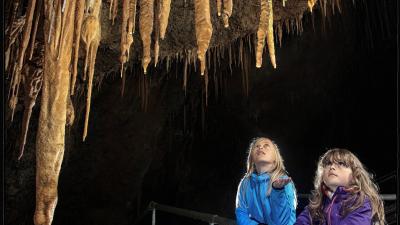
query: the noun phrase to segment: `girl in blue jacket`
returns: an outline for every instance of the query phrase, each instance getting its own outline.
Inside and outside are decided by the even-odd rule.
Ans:
[[[296,211],[297,200],[294,185],[290,177],[288,177],[277,145],[268,138],[262,137],[253,139],[249,147],[247,162],[247,171],[244,177],[241,181],[238,188],[236,200],[236,208],[235,212],[238,225],[256,225],[260,224],[277,225],[292,225],[296,219]]]

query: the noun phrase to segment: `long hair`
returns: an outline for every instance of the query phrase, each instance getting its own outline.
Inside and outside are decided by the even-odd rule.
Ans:
[[[323,173],[324,167],[328,165],[329,163],[342,161],[351,169],[353,178],[350,184],[350,187],[344,187],[350,190],[351,197],[344,201],[341,211],[341,216],[345,217],[348,214],[363,205],[364,202],[367,196],[371,202],[372,212],[372,220],[374,224],[385,225],[385,218],[383,202],[379,196],[379,187],[373,182],[373,177],[365,168],[358,158],[352,153],[349,150],[345,149],[334,148],[327,151],[319,160],[317,169],[314,180],[314,189],[310,198],[309,208],[310,214],[312,219],[318,221],[324,221],[325,219],[323,212],[323,205],[324,191],[327,187],[323,181]]]
[[[280,154],[278,146],[270,139],[265,137],[255,137],[257,138],[253,138],[250,144],[248,149],[247,164],[247,170],[245,176],[245,178],[249,178],[251,175],[255,170],[255,164],[253,161],[252,157],[252,153],[255,147],[255,145],[258,141],[262,139],[266,139],[271,141],[273,145],[273,151],[275,155],[275,167],[273,171],[271,172],[270,176],[270,180],[267,191],[267,196],[269,196],[271,192],[272,188],[272,183],[281,176],[286,175],[287,175],[283,161],[283,159]]]

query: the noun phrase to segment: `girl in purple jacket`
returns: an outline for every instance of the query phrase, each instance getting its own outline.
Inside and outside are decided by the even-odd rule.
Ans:
[[[376,225],[385,225],[385,220],[383,202],[380,198],[378,192],[378,186],[373,182],[372,177],[366,170],[363,165],[355,155],[346,149],[330,149],[319,160],[314,182],[315,189],[312,193],[309,204],[298,217],[295,225]]]

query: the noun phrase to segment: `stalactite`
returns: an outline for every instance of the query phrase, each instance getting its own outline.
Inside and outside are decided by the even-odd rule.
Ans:
[[[71,95],[74,95],[75,91],[75,85],[78,72],[78,67],[79,51],[81,35],[82,24],[83,20],[85,5],[85,0],[79,0],[77,1],[76,12],[77,14],[75,22],[75,29],[76,27],[74,34],[74,43],[73,48],[74,46],[73,53],[74,54],[73,61],[73,71],[71,85]]]
[[[11,26],[7,28],[5,32],[7,37],[5,47],[6,47],[5,56],[5,68],[7,72],[9,67],[10,62],[10,58],[12,61],[15,57],[11,57],[11,51],[13,51],[14,52],[18,50],[16,48],[12,48],[21,32],[22,32],[25,22],[25,16],[23,16],[19,18],[14,20]]]
[[[169,73],[170,65],[170,56],[167,56],[166,65],[166,69],[167,73]]]
[[[154,0],[140,0],[140,18],[139,25],[140,35],[142,40],[143,52],[142,61],[142,65],[144,73],[145,75],[147,72],[147,67],[151,60],[150,52],[151,40],[151,34],[153,30],[154,8]]]
[[[223,16],[223,20],[225,28],[229,27],[229,18],[231,17],[233,8],[233,0],[223,0],[224,2]]]
[[[127,71],[122,71],[120,72],[125,75],[122,76],[122,82],[121,93],[121,97],[123,97],[125,89],[126,77],[125,72]],[[124,68],[125,70],[127,69],[125,68]]]
[[[24,148],[28,131],[30,118],[32,113],[32,110],[36,102],[37,96],[41,88],[43,76],[43,62],[41,61],[34,63],[29,61],[29,62],[25,64],[22,71],[22,75],[23,79],[22,79],[24,90],[24,111],[22,125],[20,140],[19,153],[18,161],[20,160],[24,152]],[[41,55],[40,59],[43,59],[43,55]]]
[[[60,46],[56,46],[58,42],[55,38],[50,39],[50,43],[45,43],[45,51],[43,77],[43,81],[41,94],[40,111],[36,141],[36,206],[34,220],[34,225],[51,225],[58,197],[57,192],[58,179],[64,153],[64,149],[66,118],[66,113],[68,94],[70,83],[70,74],[69,70],[71,63],[75,9],[75,1],[66,1],[64,12],[66,14],[64,26],[65,31],[63,41]],[[49,23],[50,13],[53,9],[50,0],[45,0],[44,27],[45,40],[49,40],[48,36],[60,33],[61,25],[58,21],[62,18],[58,17],[54,27],[55,33],[50,33],[51,24]],[[60,60],[56,60],[58,51],[56,47],[61,48]]]
[[[10,12],[8,21],[8,25],[6,29],[6,31],[11,28],[12,28],[16,21],[17,19],[18,21],[17,15],[20,3],[20,0],[16,0],[14,1],[8,1],[10,5],[11,3],[13,4],[9,7],[10,9],[9,13]],[[6,46],[8,46],[9,42],[7,43],[6,41]],[[9,41],[9,35],[7,35]],[[8,33],[9,34],[7,31],[6,34]]]
[[[231,75],[232,75],[233,72],[232,67],[232,56],[231,45],[230,43],[228,50],[229,65],[229,67]]]
[[[323,15],[326,16],[327,14],[327,0],[320,0],[321,3],[323,3],[319,5],[322,7]]]
[[[215,47],[213,53],[212,51],[213,55],[213,62],[214,72],[214,76],[216,74],[217,66],[217,59],[216,50]]]
[[[183,72],[184,72],[183,83],[183,87],[185,95],[186,97],[187,83],[187,74],[188,60],[186,56],[185,60]]]
[[[192,60],[195,73],[197,70],[197,59],[196,54],[193,54],[193,59]]]
[[[118,5],[118,0],[110,0],[109,18],[111,21],[112,19],[112,25],[114,25],[114,22],[117,15]]]
[[[5,43],[5,48],[6,46],[5,53],[5,70],[8,71],[9,65],[9,61],[11,53],[14,50],[10,48],[14,43],[16,39],[16,38],[22,30],[23,27],[25,23],[25,16],[23,16],[19,18],[17,18],[17,14],[19,6],[19,0],[15,0],[17,1],[13,1],[9,20],[8,21],[8,25],[5,31],[6,36]],[[10,3],[11,5],[11,0]]]
[[[67,102],[66,117],[66,126],[72,126],[74,122],[75,116],[75,114],[73,104],[71,99],[71,95],[70,94],[67,98]]]
[[[207,68],[211,68],[211,55],[210,57],[211,53],[210,51],[212,50],[208,51],[207,51],[206,55],[207,61]]]
[[[262,64],[262,55],[265,44],[265,36],[267,40],[267,44],[271,61],[273,68],[276,68],[275,51],[274,45],[273,30],[273,17],[272,0],[261,0],[261,13],[259,23],[259,27],[257,33],[257,43],[256,64],[256,68],[260,68]]]
[[[205,126],[205,110],[204,97],[205,99],[204,94],[204,90],[202,91],[201,104],[201,116],[202,132],[204,136]]]
[[[42,4],[43,0],[39,0],[38,2],[37,9],[35,11],[35,24],[33,29],[33,33],[30,42],[29,60],[33,59],[32,58],[35,47],[35,43],[36,39],[37,30],[42,10]]]
[[[18,101],[18,96],[21,79],[21,71],[24,61],[25,56],[25,52],[29,44],[32,25],[33,18],[36,4],[36,0],[29,0],[25,17],[26,19],[23,30],[22,39],[20,43],[17,61],[16,61],[12,71],[11,92],[12,94],[10,98],[10,107],[12,111],[11,116],[11,120],[13,120],[14,111]]]
[[[121,53],[120,58],[121,68],[120,73],[121,79],[124,75],[124,65],[128,60],[128,55],[129,49],[127,37],[128,37],[128,29],[129,9],[129,0],[122,0],[122,15],[121,34],[120,49]]]
[[[160,25],[160,38],[163,40],[165,37],[166,30],[168,25],[169,16],[170,12],[170,8],[171,0],[161,0],[161,10],[159,15]]]
[[[200,67],[201,75],[204,75],[205,67],[205,54],[208,48],[212,34],[213,30],[210,15],[210,11],[209,0],[195,0],[195,25],[197,44],[197,53],[201,68]]]
[[[144,111],[147,112],[148,106],[149,96],[150,90],[149,79],[151,79],[151,78],[146,76],[145,78],[144,76],[145,82],[145,91],[146,89],[145,96],[145,100]]]
[[[217,15],[220,16],[221,16],[222,2],[222,0],[216,0],[217,10]]]
[[[135,32],[135,26],[136,8],[136,4],[137,0],[130,0],[129,5],[129,12],[128,25],[127,29],[128,31],[126,39],[127,41],[127,55],[128,59],[126,60],[129,60],[130,56],[130,49],[133,42],[133,35]]]
[[[314,6],[317,0],[308,0],[307,4],[308,2],[308,6],[311,13],[312,11]]]
[[[159,46],[160,28],[160,16],[156,16],[154,22],[154,37],[155,41],[154,48],[154,63],[155,67],[157,66],[159,55]],[[155,13],[156,15],[160,15],[161,13],[161,2],[159,2],[163,0],[155,0]]]
[[[208,86],[209,80],[208,75],[208,71],[205,71],[204,79],[205,85],[205,104],[207,108],[208,105]]]
[[[289,34],[290,34],[290,28],[289,19],[285,19],[284,22],[285,27],[286,29],[286,33]]]
[[[218,85],[218,78],[216,74],[216,73],[213,74],[214,82],[214,94],[217,102],[219,96]]]
[[[26,14],[26,21],[24,27],[22,40],[18,57],[18,71],[19,73],[22,68],[23,64],[25,55],[26,48],[28,47],[28,43],[29,43],[32,25],[33,18],[36,4],[36,0],[29,0],[28,6]]]
[[[61,7],[59,11],[61,14],[61,29],[60,33],[58,37],[58,48],[57,60],[59,60],[60,56],[60,50],[59,45],[60,47],[62,42],[63,44],[64,34],[65,30],[64,30],[66,18],[65,19],[66,14],[64,12],[66,1],[67,0],[62,0],[63,2],[63,3],[59,5]]]
[[[83,135],[83,140],[84,142],[87,135],[87,131],[89,119],[90,107],[91,101],[92,87],[94,72],[94,68],[97,52],[98,46],[100,42],[101,36],[100,16],[101,4],[101,0],[94,0],[90,2],[94,5],[87,5],[86,8],[87,8],[85,18],[82,25],[82,31],[81,36],[86,48],[86,52],[85,69],[84,73],[86,74],[86,69],[89,64],[89,77],[87,91],[86,108],[85,121]]]
[[[137,0],[130,0],[129,9],[128,29],[128,32],[131,32],[131,34],[133,34],[135,33],[135,29],[136,15],[136,10]],[[129,36],[133,39],[133,35]],[[133,43],[133,40],[132,41]]]
[[[236,51],[235,51],[237,44],[237,40],[235,40],[235,42],[233,44],[234,49],[233,52],[233,62],[236,67],[238,66],[237,57]]]
[[[338,8],[339,13],[342,13],[342,9],[341,9],[339,0],[335,0],[336,7]]]
[[[249,59],[249,54],[246,54],[244,57],[244,63],[243,68],[245,80],[245,94],[246,98],[248,96],[249,86],[249,63],[250,57]]]
[[[278,33],[279,46],[282,47],[282,37],[283,36],[282,32],[283,34],[282,29],[282,22],[279,22],[277,27]]]

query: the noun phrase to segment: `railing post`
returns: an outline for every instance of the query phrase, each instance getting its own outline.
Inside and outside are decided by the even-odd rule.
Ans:
[[[152,210],[152,225],[155,225],[156,221],[156,211],[155,206]]]
[[[213,215],[211,222],[210,221],[209,225],[215,225],[215,219],[217,216],[218,215]]]

